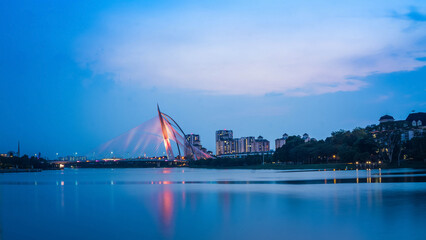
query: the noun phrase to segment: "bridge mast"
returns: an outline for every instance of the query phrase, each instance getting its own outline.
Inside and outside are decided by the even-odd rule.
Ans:
[[[170,140],[168,136],[168,135],[165,122],[164,121],[162,114],[159,108],[159,106],[157,103],[157,108],[161,125],[163,137],[163,139],[166,151],[168,161],[169,160],[174,160],[174,156],[173,151],[171,147]]]

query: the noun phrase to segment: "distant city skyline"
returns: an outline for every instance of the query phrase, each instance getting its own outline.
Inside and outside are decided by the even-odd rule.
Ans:
[[[76,152],[83,154],[155,116],[157,103],[182,126],[186,133],[196,133],[201,137],[203,147],[215,152],[215,131],[219,129],[233,129],[240,136],[262,136],[270,141],[273,150],[274,140],[286,133],[290,135],[302,135],[307,132],[311,138],[324,139],[333,131],[377,124],[380,117],[387,114],[397,119],[405,119],[411,111],[426,112],[426,3],[415,1],[358,1],[351,3],[326,3],[322,1],[289,2],[273,1],[214,1],[210,2],[188,1],[107,1],[97,2],[4,1],[0,3],[0,52],[0,154],[15,149],[21,141],[21,154],[35,155],[39,153],[50,158],[71,155]]]

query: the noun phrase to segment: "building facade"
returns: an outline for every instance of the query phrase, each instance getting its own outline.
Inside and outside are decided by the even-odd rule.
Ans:
[[[217,156],[225,154],[230,154],[231,152],[231,145],[236,145],[231,143],[233,140],[233,132],[232,130],[228,130],[224,129],[226,130],[220,130],[216,131],[216,154]]]
[[[200,140],[200,136],[197,134],[187,134],[189,135],[185,135],[186,141],[193,146],[201,150],[202,148],[201,142]]]
[[[288,134],[286,133],[284,133],[282,137],[283,138],[279,138],[275,140],[275,150],[278,150],[276,149],[283,147],[281,146],[285,145],[288,138]]]
[[[191,147],[192,146],[202,151],[203,152],[208,154],[210,155],[212,155],[208,153],[207,149],[202,146],[199,134],[188,134],[186,135],[185,136],[186,141],[185,143],[184,156],[188,158],[192,158],[194,153]]]

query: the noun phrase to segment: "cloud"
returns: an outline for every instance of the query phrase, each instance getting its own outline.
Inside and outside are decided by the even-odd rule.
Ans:
[[[405,8],[399,1],[370,3],[366,1],[350,5],[338,3],[328,6],[321,1],[314,1],[307,3],[283,3],[279,1],[268,1],[265,3],[239,2],[232,4],[223,3],[217,7],[200,7],[170,8],[163,11],[142,11],[136,7],[131,9],[122,9],[105,14],[94,27],[92,31],[82,36],[78,43],[78,58],[81,64],[90,69],[96,74],[110,74],[117,83],[147,88],[151,87],[195,90],[210,94],[279,95],[303,96],[346,91],[356,91],[368,85],[362,78],[372,74],[414,70],[425,65],[420,59],[426,56],[426,44],[422,42],[426,35],[426,22],[417,21],[415,27],[412,20],[392,16],[391,12],[396,12],[400,9],[409,9],[409,2]]]
[[[386,95],[381,95],[376,98],[376,102],[384,102],[388,100],[394,96],[394,94],[392,93],[390,93]]]

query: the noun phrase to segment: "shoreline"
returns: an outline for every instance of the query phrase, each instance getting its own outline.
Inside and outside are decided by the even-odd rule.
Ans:
[[[43,170],[41,169],[0,169],[0,173],[14,173],[29,172],[40,172]]]
[[[175,166],[171,165],[161,166],[138,166],[120,165],[118,164],[114,166],[101,164],[99,165],[81,165],[77,166],[73,165],[67,166],[67,168],[79,168],[83,169],[87,168],[94,169],[100,168],[101,169],[110,168],[108,169],[127,168],[178,168],[211,169],[226,170],[224,169],[257,170],[290,170],[315,171],[319,170],[328,171],[354,170],[358,169],[361,170],[365,170],[365,168],[360,168],[353,164],[338,163],[320,164],[298,164],[294,165],[280,164],[275,164],[267,163],[265,164],[256,165],[236,166],[210,166],[206,165],[194,166]],[[392,169],[403,168],[422,169],[426,169],[426,163],[417,162],[415,163],[404,163],[399,166],[386,164],[380,166],[380,169]],[[0,173],[14,173],[37,172],[41,172],[44,170],[61,170],[59,169],[0,169]],[[370,169],[379,169],[378,167]]]

